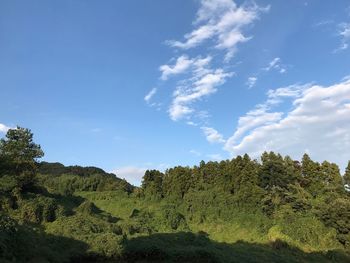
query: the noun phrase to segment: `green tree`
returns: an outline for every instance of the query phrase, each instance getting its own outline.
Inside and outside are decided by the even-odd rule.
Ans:
[[[4,139],[0,139],[0,158],[4,169],[3,173],[15,176],[17,182],[17,186],[23,189],[27,188],[33,183],[37,167],[37,159],[41,158],[44,154],[39,145],[33,142],[33,133],[28,129],[20,127],[15,128],[17,129],[9,129]]]
[[[344,179],[344,184],[348,184],[346,185],[350,186],[350,161],[349,161],[347,166],[345,172],[343,179]]]
[[[260,185],[263,188],[269,189],[275,186],[286,188],[290,182],[292,178],[288,176],[287,171],[285,168],[285,163],[281,155],[273,152],[268,153],[264,152],[261,157],[262,163],[259,173]]]
[[[166,196],[171,196],[175,198],[178,198],[183,199],[185,194],[187,193],[191,186],[193,181],[192,174],[192,170],[188,167],[184,167],[178,166],[167,170],[164,177],[163,186],[163,191]]]
[[[243,159],[246,163],[241,172],[239,176],[239,182],[237,182],[238,186],[234,194],[236,200],[239,206],[252,207],[257,207],[259,204],[264,192],[258,185],[258,164],[254,161],[248,160],[246,155]]]
[[[164,174],[157,170],[147,170],[143,178],[142,184],[142,188],[146,197],[152,197],[161,198],[163,194],[162,193],[162,188],[163,178]]]
[[[339,168],[336,164],[328,162],[329,161],[324,161],[321,166],[321,176],[324,186],[330,188],[342,188],[342,180]]]
[[[307,189],[313,196],[316,196],[322,188],[320,173],[321,168],[319,163],[317,162],[312,161],[308,154],[304,153],[302,160],[302,164],[301,168],[302,172],[302,181],[301,185]]]

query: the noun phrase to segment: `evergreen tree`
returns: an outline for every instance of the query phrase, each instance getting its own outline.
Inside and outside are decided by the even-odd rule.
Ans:
[[[189,167],[185,167],[177,166],[166,171],[163,182],[163,191],[165,195],[170,196],[177,198],[181,198],[181,200],[184,196],[186,192],[187,193],[193,182],[192,173],[191,169]]]
[[[284,166],[284,161],[281,155],[270,152],[271,153],[264,152],[261,157],[262,164],[259,171],[260,187],[268,189],[274,186],[283,187],[281,188],[286,188],[291,178],[288,178],[288,175]]]
[[[0,157],[2,164],[2,169],[5,170],[6,174],[10,174],[16,176],[17,186],[23,189],[30,186],[34,181],[34,177],[36,172],[37,166],[37,160],[42,157],[44,154],[39,145],[33,142],[33,136],[32,132],[28,129],[17,127],[16,129],[12,129],[8,130],[5,138],[0,140]]]
[[[320,164],[316,162],[312,161],[308,154],[304,153],[302,160],[302,164],[301,168],[302,172],[302,181],[301,185],[307,188],[310,193],[314,196],[319,192],[322,187],[320,173]]]
[[[162,188],[163,178],[164,174],[157,170],[147,170],[143,178],[142,185],[142,190],[143,188],[145,196],[160,198],[162,197]]]
[[[336,164],[328,162],[329,161],[324,161],[321,166],[321,175],[320,175],[325,186],[329,187],[333,187],[337,188],[338,187],[342,187],[342,180],[339,168]]]

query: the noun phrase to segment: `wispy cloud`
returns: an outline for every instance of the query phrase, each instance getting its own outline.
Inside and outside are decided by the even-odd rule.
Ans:
[[[250,89],[255,86],[258,79],[257,77],[251,76],[253,77],[248,77],[246,84],[248,87]]]
[[[162,72],[161,79],[163,80],[167,80],[169,76],[174,75],[176,75],[185,72],[194,62],[193,60],[189,59],[187,55],[183,55],[179,57],[178,57],[174,65],[167,65],[167,64],[160,66],[159,70]]]
[[[169,117],[174,121],[184,120],[188,125],[201,127],[208,141],[212,143],[224,143],[225,141],[222,135],[212,128],[209,127],[209,113],[206,109],[198,108],[198,102],[208,98],[217,92],[222,85],[235,74],[227,64],[238,50],[239,45],[250,40],[253,36],[249,31],[255,21],[257,21],[262,13],[269,11],[270,6],[262,8],[253,2],[248,2],[238,5],[232,0],[199,0],[199,8],[193,23],[193,28],[190,32],[185,34],[183,40],[169,40],[165,42],[176,51],[182,50],[188,53],[179,55],[177,58],[172,58],[169,63],[160,66],[159,69],[161,73],[160,78],[163,82],[162,86],[171,78],[175,79],[171,102],[168,108]],[[256,83],[257,77],[251,77],[249,81],[251,87]],[[150,99],[154,93],[150,93],[145,98]],[[195,56],[187,55],[193,53],[200,54]]]
[[[317,160],[327,159],[337,161],[344,166],[350,155],[350,80],[344,80],[343,82],[326,87],[318,86],[309,84],[303,85],[296,85],[269,91],[267,95],[267,99],[265,103],[258,105],[244,116],[239,119],[238,127],[233,135],[227,141],[224,148],[233,155],[249,153],[256,157],[264,151],[268,151],[272,150],[298,158],[307,150]],[[274,107],[282,103],[286,103],[286,99],[290,99],[291,110],[287,111],[273,111]]]
[[[144,99],[148,104],[152,98],[156,93],[157,92],[157,88],[152,88],[146,95],[144,98]]]
[[[342,23],[340,26],[340,30],[339,35],[340,35],[342,39],[342,43],[340,47],[341,50],[343,50],[347,49],[349,44],[348,45],[350,38],[350,23]]]
[[[286,70],[285,66],[281,64],[281,59],[278,57],[275,58],[271,61],[269,63],[265,68],[262,69],[265,71],[276,70],[280,73],[285,73],[286,71]]]
[[[191,32],[184,35],[185,41],[178,41],[174,40],[168,41],[168,44],[175,48],[187,49],[195,47],[201,44],[205,41],[210,40],[214,42],[214,47],[226,51],[226,55],[225,57],[227,61],[232,58],[237,49],[237,44],[246,42],[251,39],[251,36],[246,37],[243,33],[243,28],[258,19],[261,12],[265,12],[269,10],[269,6],[265,8],[261,8],[254,4],[244,4],[238,7],[235,2],[231,0],[200,0],[201,5],[197,13],[197,17],[194,23],[197,27]]]
[[[207,141],[211,143],[224,143],[225,141],[222,134],[221,134],[216,130],[214,128],[208,127],[201,127],[201,128],[203,132],[206,137]]]
[[[328,26],[334,23],[334,21],[332,20],[323,20],[321,21],[314,24],[313,23],[313,27],[321,27]]]
[[[195,111],[192,105],[195,101],[201,100],[202,98],[210,95],[217,92],[217,86],[221,86],[225,82],[227,78],[232,76],[234,74],[231,72],[226,72],[220,68],[215,70],[208,67],[208,62],[195,68],[190,79],[187,79],[178,86],[173,94],[173,98],[172,103],[169,109],[169,114],[171,119],[175,121],[183,118],[187,116]]]

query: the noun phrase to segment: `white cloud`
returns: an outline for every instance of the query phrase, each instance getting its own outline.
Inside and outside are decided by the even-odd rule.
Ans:
[[[149,103],[152,97],[156,94],[157,90],[157,88],[152,88],[144,98],[144,100],[148,103]]]
[[[340,46],[337,50],[337,51],[342,50],[344,50],[348,48],[349,47],[350,33],[350,23],[343,23],[339,25],[340,27],[339,35],[342,39],[341,45]]]
[[[0,124],[0,133],[7,133],[8,130],[12,128],[10,127],[9,127],[1,123]]]
[[[348,49],[349,45],[350,37],[350,23],[342,23],[338,25],[338,34],[341,39],[341,43],[339,47],[333,51],[333,53],[337,53],[344,50]]]
[[[191,108],[190,107],[179,104],[172,104],[169,109],[169,114],[171,119],[175,121],[176,121],[193,112],[195,111]]]
[[[343,37],[343,38],[348,39],[350,38],[350,23],[346,23],[348,24],[342,24],[341,28],[342,26],[342,28],[339,34]]]
[[[164,65],[160,66],[159,70],[162,72],[161,79],[163,80],[167,80],[169,76],[174,75],[176,75],[184,72],[192,65],[194,61],[188,58],[189,57],[185,55],[181,55],[183,56],[178,57],[174,65]]]
[[[206,74],[202,76],[198,79],[192,77],[190,84],[185,86],[181,86],[177,88],[174,94],[174,98],[171,106],[170,107],[169,112],[171,119],[175,121],[185,117],[187,115],[194,112],[194,109],[190,105],[194,102],[212,94],[217,92],[217,86],[221,85],[225,82],[228,77],[232,76],[232,73],[224,72],[221,68],[214,71]]]
[[[270,61],[267,67],[263,68],[264,71],[269,71],[273,69],[278,71],[280,74],[281,72],[281,74],[286,72],[286,68],[281,64],[281,59],[278,57],[274,58],[271,62]]]
[[[225,141],[222,135],[218,131],[213,128],[209,127],[201,127],[201,128],[203,132],[206,137],[207,141],[211,143],[224,143]]]
[[[247,80],[246,84],[248,87],[250,89],[255,86],[258,79],[257,77],[249,77]]]
[[[141,185],[142,179],[147,168],[142,167],[126,166],[127,167],[123,167],[113,170],[112,172],[118,176],[116,177],[122,178],[126,180],[130,183],[134,185],[139,186]]]
[[[263,104],[259,105],[252,111],[240,118],[238,126],[233,136],[227,140],[224,148],[233,155],[248,153],[256,157],[264,151],[274,151],[289,155],[295,158],[300,158],[307,149],[314,159],[321,161],[325,159],[339,163],[343,168],[350,155],[350,80],[345,80],[341,83],[326,87],[311,85],[298,86],[296,85],[285,88],[273,90],[269,91],[267,101]],[[287,98],[291,99],[290,110],[283,112],[272,112],[273,107],[284,102]]]
[[[168,164],[160,163],[162,164],[144,163],[143,165],[137,166],[128,166],[120,167],[116,169],[113,170],[112,173],[116,174],[117,177],[121,178],[126,180],[133,185],[138,186],[140,186],[142,182],[142,179],[144,175],[146,170],[150,170],[155,169],[164,172],[169,166]]]
[[[211,69],[209,66],[212,58],[209,56],[205,58],[196,57],[198,58],[191,59],[192,63],[191,68],[191,76],[187,79],[181,81],[177,87],[173,94],[173,99],[169,109],[169,114],[171,119],[175,121],[179,120],[186,117],[195,112],[195,110],[192,105],[195,102],[216,92],[217,92],[217,87],[225,83],[226,79],[232,76],[234,74],[231,72],[225,72],[222,68],[215,69]]]
[[[251,24],[259,18],[259,14],[264,11],[268,11],[270,7],[262,8],[259,7],[255,4],[244,4],[238,7],[233,0],[200,0],[200,7],[197,13],[197,18],[194,23],[197,27],[191,32],[184,35],[185,41],[167,41],[171,46],[184,49],[187,49],[195,47],[207,40],[213,40],[215,44],[215,48],[226,50],[226,60],[230,60],[236,51],[238,44],[248,41],[252,37],[245,37],[242,31],[244,27]]]

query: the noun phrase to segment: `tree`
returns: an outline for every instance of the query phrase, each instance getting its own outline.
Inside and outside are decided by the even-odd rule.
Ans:
[[[344,184],[348,185],[349,187],[350,185],[350,161],[349,161],[347,166],[345,172],[343,179],[344,179]]]
[[[39,145],[33,142],[33,133],[28,129],[16,126],[18,128],[9,130],[4,138],[0,140],[0,158],[2,161],[2,167],[5,167],[3,173],[15,176],[17,182],[17,186],[23,189],[31,185],[34,181],[34,177],[36,172],[37,164],[37,159],[38,159],[44,156],[44,154]]]
[[[162,188],[163,178],[164,174],[157,170],[147,170],[143,178],[142,185],[142,189],[144,190],[144,194],[149,197],[152,197],[161,198],[163,194],[162,193]]]
[[[283,159],[281,155],[273,152],[268,153],[264,152],[261,157],[262,163],[259,173],[260,185],[261,187],[266,189],[271,188],[275,186],[286,188],[289,182],[293,179],[289,177],[285,168],[285,164]]]
[[[321,176],[324,186],[328,187],[341,188],[342,188],[342,179],[339,168],[336,164],[328,162],[329,161],[324,161],[321,166]]]
[[[304,153],[302,160],[302,168],[301,166],[302,172],[302,181],[301,185],[307,189],[313,196],[316,196],[322,188],[321,178],[320,175],[320,170],[321,168],[319,163],[317,162],[312,161],[308,154]]]
[[[187,193],[191,186],[193,182],[192,174],[192,170],[188,167],[185,167],[177,166],[166,171],[163,182],[163,191],[164,195],[169,196],[171,196],[178,199],[183,199],[185,194]]]

